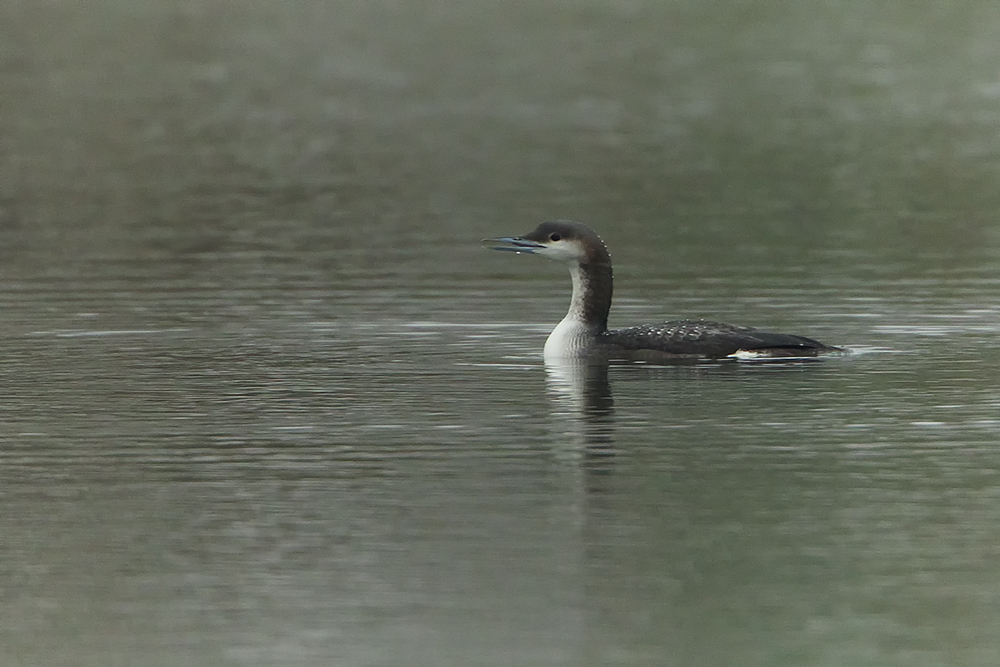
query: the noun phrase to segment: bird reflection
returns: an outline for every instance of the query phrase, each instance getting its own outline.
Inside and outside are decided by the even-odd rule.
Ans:
[[[553,405],[553,413],[575,453],[582,456],[584,464],[593,472],[607,471],[611,459],[616,452],[614,440],[614,402],[608,378],[609,363],[574,359],[546,359],[547,386]]]

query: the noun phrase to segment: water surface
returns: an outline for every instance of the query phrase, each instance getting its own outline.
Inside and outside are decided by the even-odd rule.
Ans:
[[[82,665],[995,665],[1000,652],[1000,487],[998,359],[1000,243],[996,232],[1000,55],[994,45],[1000,14],[990,3],[650,3],[297,3],[126,3],[107,0],[87,6],[16,3],[0,10],[0,299],[5,357],[0,367],[0,654],[5,664]],[[480,249],[479,238],[525,233],[545,218],[583,219],[608,241],[616,267],[615,327],[676,317],[706,317],[816,337],[855,353],[819,362],[544,367],[543,339],[565,309],[570,285],[562,266]]]

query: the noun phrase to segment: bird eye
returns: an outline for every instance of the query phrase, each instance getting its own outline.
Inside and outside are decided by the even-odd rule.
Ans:
[[[550,235],[550,240],[554,242],[559,241],[561,237],[558,233],[554,233]]]

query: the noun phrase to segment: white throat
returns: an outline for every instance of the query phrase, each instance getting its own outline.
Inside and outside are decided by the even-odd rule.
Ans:
[[[587,288],[584,275],[578,263],[574,262],[570,266],[570,272],[572,280],[572,294],[570,306],[566,315],[550,334],[545,343],[543,354],[545,359],[553,359],[579,357],[586,355],[591,348],[596,339],[596,333],[594,326],[585,322],[584,317],[584,293]]]

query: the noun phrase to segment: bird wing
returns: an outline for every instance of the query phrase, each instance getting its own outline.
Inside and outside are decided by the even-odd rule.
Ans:
[[[767,351],[776,355],[812,354],[831,349],[819,342],[805,337],[789,334],[772,333],[751,328],[704,320],[681,320],[656,324],[644,325],[608,331],[605,335],[609,343],[626,350],[650,350],[670,355],[697,356],[717,358],[725,357],[739,351]]]

